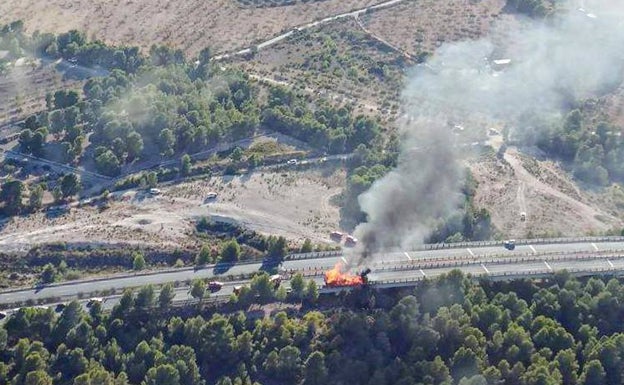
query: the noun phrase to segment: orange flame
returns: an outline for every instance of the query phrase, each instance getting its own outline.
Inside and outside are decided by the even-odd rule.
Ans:
[[[330,270],[325,273],[325,284],[330,287],[339,286],[355,286],[364,284],[364,279],[359,275],[353,275],[342,271],[343,266],[341,263],[337,263],[334,268]]]

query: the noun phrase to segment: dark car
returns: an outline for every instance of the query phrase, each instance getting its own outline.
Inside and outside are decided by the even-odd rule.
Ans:
[[[508,250],[514,250],[515,248],[515,240],[508,240],[504,242],[504,247]]]
[[[221,290],[222,286],[223,288],[223,283],[216,281],[212,281],[208,283],[208,288],[211,292],[215,292]]]
[[[101,303],[100,304],[103,302],[103,298],[95,297],[97,298],[90,298],[87,303],[86,306],[86,307],[90,308],[91,307],[97,303]]]

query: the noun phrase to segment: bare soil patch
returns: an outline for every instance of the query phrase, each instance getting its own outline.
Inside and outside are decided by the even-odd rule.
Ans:
[[[203,216],[236,222],[267,235],[285,235],[288,239],[303,241],[306,237],[318,243],[329,242],[328,233],[338,227],[339,209],[330,203],[333,196],[340,194],[344,186],[345,175],[342,170],[325,169],[283,173],[260,172],[242,176],[218,178],[184,183],[162,188],[162,195],[153,198],[144,192],[133,190],[118,194],[108,209],[103,210],[89,206],[71,210],[67,213],[51,218],[45,213],[39,213],[25,217],[16,217],[4,223],[0,232],[0,248],[7,251],[27,249],[34,244],[62,241],[69,242],[115,243],[120,242],[158,246],[196,246],[198,240],[193,236],[195,220]],[[207,199],[208,192],[218,192],[216,200]]]
[[[558,165],[551,161],[539,161],[522,154],[512,147],[506,151],[503,161],[492,156],[472,163],[470,168],[478,184],[475,202],[478,207],[485,207],[490,211],[493,223],[505,238],[523,238],[545,236],[575,236],[604,233],[615,228],[620,228],[624,222],[619,210],[624,204],[624,194],[618,189],[607,189],[599,191],[585,191],[579,188]],[[520,220],[520,212],[527,212],[526,222]]]
[[[505,4],[504,0],[467,1],[463,0],[424,0],[422,1],[408,1],[394,7],[380,10],[363,17],[362,22],[368,30],[395,45],[412,54],[417,55],[423,52],[431,53],[444,42],[474,39],[483,36],[490,29],[492,22],[506,16],[501,13]]]
[[[63,32],[73,29],[85,31],[88,35],[112,43],[130,44],[148,48],[153,44],[165,44],[179,47],[190,53],[195,53],[207,46],[214,51],[221,52],[246,47],[257,41],[269,38],[285,30],[314,20],[376,4],[376,0],[328,0],[321,2],[298,2],[292,5],[262,8],[247,7],[234,0],[178,0],[139,0],[135,1],[113,0],[9,0],[0,3],[0,22],[5,23],[20,19],[24,21],[28,31]]]

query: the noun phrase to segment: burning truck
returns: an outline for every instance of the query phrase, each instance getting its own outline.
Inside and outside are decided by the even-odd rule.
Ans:
[[[368,267],[359,274],[352,274],[346,271],[344,264],[339,263],[334,266],[334,268],[326,272],[324,278],[324,282],[327,287],[345,287],[362,286],[367,284],[368,280],[367,276],[371,271]]]

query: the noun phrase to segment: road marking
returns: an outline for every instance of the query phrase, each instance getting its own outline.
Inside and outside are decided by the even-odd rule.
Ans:
[[[547,261],[544,261],[544,263],[549,270],[551,271],[553,270],[551,266],[549,265]]]
[[[490,274],[489,270],[488,270],[484,264],[482,262],[481,267],[485,270],[486,274]]]
[[[596,244],[592,242],[591,244],[595,250],[595,251],[599,251],[599,249]]]
[[[341,259],[346,266],[347,264],[347,262],[345,258],[343,257],[341,257]]]
[[[611,261],[607,259],[607,261],[609,264],[611,268],[615,268],[615,267]]]
[[[536,249],[531,245],[529,245],[529,247],[532,251],[533,253],[537,253]]]
[[[425,272],[421,269],[419,270],[420,272],[423,276],[423,277],[427,277],[426,276]]]
[[[472,253],[471,249],[467,248],[466,250],[469,252],[472,257],[474,257],[475,256],[473,252]]]
[[[408,252],[404,252],[405,256],[407,257],[409,261],[412,261],[412,259],[409,255]]]

